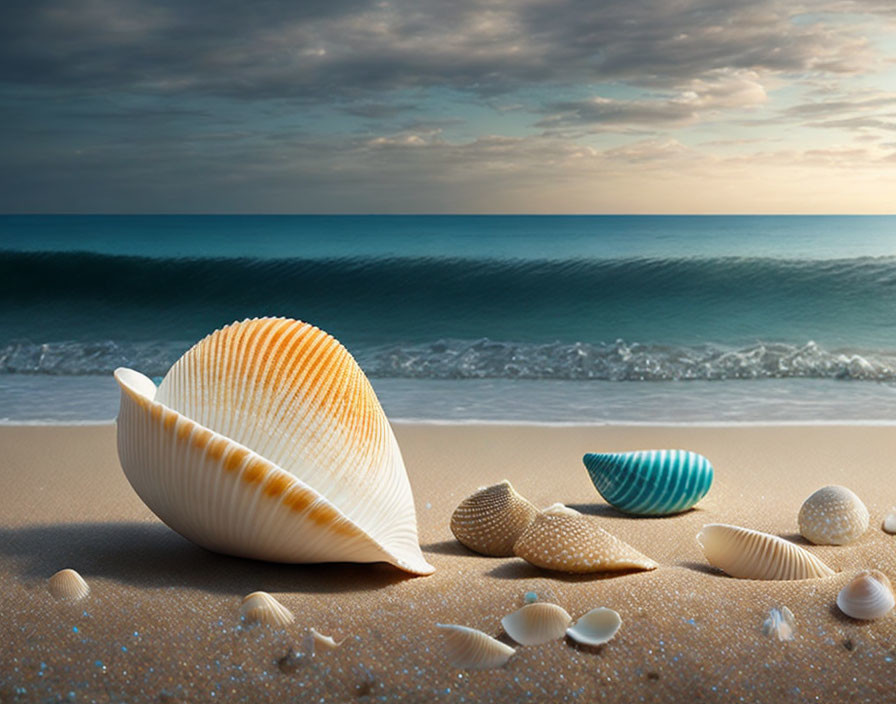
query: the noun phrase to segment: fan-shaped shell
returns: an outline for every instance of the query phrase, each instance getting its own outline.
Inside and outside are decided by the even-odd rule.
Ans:
[[[525,606],[503,618],[501,622],[506,633],[515,641],[523,645],[537,645],[562,638],[571,621],[570,615],[561,607],[555,604],[545,603],[533,603]]]
[[[294,616],[291,611],[270,594],[263,591],[256,591],[244,597],[240,609],[241,616],[246,623],[258,623],[282,628],[294,622]]]
[[[444,637],[446,657],[453,666],[458,668],[480,670],[502,667],[515,652],[515,649],[478,630],[460,625],[446,624],[437,624]]]
[[[877,570],[864,570],[859,573],[839,592],[836,602],[841,611],[852,618],[864,620],[871,620],[881,618],[891,611],[896,603],[890,581],[883,573]]]
[[[622,511],[639,515],[665,515],[679,513],[692,507],[709,491],[713,478],[713,468],[705,456],[686,450],[650,450],[619,453],[591,453],[584,455],[583,461],[591,479],[597,490],[607,502]]]
[[[762,629],[764,634],[768,636],[776,636],[779,641],[789,641],[794,639],[795,618],[789,607],[783,606],[779,609],[774,607],[770,610],[768,618],[764,621]]]
[[[608,608],[600,607],[591,610],[578,619],[575,624],[568,628],[566,632],[569,637],[575,641],[584,645],[593,646],[601,645],[610,641],[618,631],[622,623],[621,618],[617,612]]]
[[[533,564],[546,569],[577,573],[587,573],[636,569],[650,570],[658,567],[657,563],[601,528],[593,517],[581,515],[570,515],[556,510],[549,512],[542,512],[523,532],[514,547],[515,554]]]
[[[495,485],[482,488],[461,502],[452,515],[450,521],[450,527],[457,540],[470,549],[485,555],[496,556],[512,556],[514,544],[522,531],[538,515],[538,509],[526,499],[516,492],[509,481],[505,480]]]
[[[413,497],[397,442],[369,382],[350,354],[332,337],[307,323],[281,318],[263,318],[231,324],[201,340],[178,360],[158,386],[140,373],[120,367],[114,374],[122,389],[118,426],[118,451],[125,474],[140,498],[170,527],[200,545],[219,552],[280,562],[385,561],[418,575],[433,572],[419,549]]]
[[[48,588],[53,598],[76,601],[82,599],[88,596],[90,590],[89,586],[79,573],[72,569],[67,568],[57,572],[48,579]]]
[[[835,574],[833,570],[812,554],[800,547],[777,536],[745,528],[722,524],[707,524],[697,536],[697,541],[701,546],[709,563],[734,577],[765,580],[796,580],[825,577]]]
[[[827,545],[842,545],[852,542],[863,534],[869,526],[869,512],[864,504],[855,493],[845,487],[832,485],[817,490],[805,500],[801,507],[798,517],[800,533],[812,543]]]

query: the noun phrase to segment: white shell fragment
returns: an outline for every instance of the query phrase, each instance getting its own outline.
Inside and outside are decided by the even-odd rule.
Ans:
[[[481,670],[502,667],[515,652],[515,649],[478,630],[460,625],[446,624],[436,624],[443,634],[445,641],[445,651],[449,661],[453,666],[462,669],[468,669]]]
[[[894,507],[888,514],[885,518],[882,525],[883,530],[888,533],[892,534],[896,534],[896,507]]]
[[[533,603],[527,605],[503,618],[501,623],[505,631],[513,640],[522,645],[537,645],[562,638],[572,620],[570,615],[561,607],[555,604],[545,603]]]
[[[567,629],[566,634],[573,640],[581,644],[591,646],[598,646],[609,642],[615,635],[621,626],[622,620],[617,612],[609,608],[599,607],[588,612],[581,617],[571,626]]]
[[[312,627],[310,631],[312,638],[313,647],[315,652],[319,650],[336,650],[345,640],[345,638],[339,641],[335,641],[331,636],[327,636],[322,634]]]
[[[780,609],[774,607],[770,610],[768,618],[764,622],[762,627],[763,633],[767,636],[776,636],[779,641],[790,641],[794,639],[795,618],[790,609],[783,605]]]
[[[890,612],[896,604],[890,581],[883,573],[877,570],[863,570],[856,575],[838,594],[836,602],[841,611],[852,618],[863,620],[872,620],[881,618]]]
[[[774,580],[796,580],[826,577],[834,574],[833,570],[812,554],[795,544],[773,535],[745,528],[722,524],[706,524],[697,536],[697,540],[710,564],[735,577],[749,579]]]
[[[844,545],[857,539],[867,530],[869,523],[869,511],[858,496],[846,487],[831,485],[817,490],[804,501],[797,517],[801,534],[812,543],[826,545]]]
[[[244,597],[240,609],[241,618],[248,624],[258,623],[282,628],[292,623],[294,619],[292,612],[267,592],[257,591]]]
[[[523,530],[538,515],[538,509],[514,489],[508,480],[504,480],[498,484],[480,489],[460,503],[452,515],[450,521],[450,529],[460,543],[474,551],[488,556],[512,556],[514,544]]]
[[[84,598],[88,595],[90,590],[89,586],[79,573],[72,569],[67,568],[57,572],[48,579],[48,589],[51,595],[56,599],[76,601]]]

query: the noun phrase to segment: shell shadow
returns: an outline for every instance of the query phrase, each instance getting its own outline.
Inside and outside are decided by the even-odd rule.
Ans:
[[[531,564],[522,559],[508,561],[488,571],[487,575],[495,578],[512,580],[542,578],[550,578],[566,582],[590,582],[615,578],[633,574],[639,574],[644,571],[636,569],[610,572],[599,572],[582,574],[571,573],[542,569]]]
[[[717,577],[722,577],[729,578],[729,576],[722,570],[706,563],[690,561],[683,561],[676,563],[676,566],[685,568],[697,572]]]
[[[631,520],[673,520],[679,517],[687,516],[692,513],[703,511],[698,507],[693,507],[679,513],[668,515],[638,515],[624,512],[606,503],[594,503],[592,504],[578,503],[565,504],[569,507],[586,515],[601,516],[612,518],[621,518]]]
[[[469,556],[486,557],[475,552],[467,548],[456,540],[447,540],[426,544],[421,544],[421,550],[424,552],[446,555],[459,556]]]
[[[86,578],[99,577],[142,587],[188,587],[207,592],[240,595],[259,589],[271,592],[317,593],[358,592],[381,589],[414,577],[389,565],[375,564],[332,563],[296,565],[272,563],[223,555],[200,548],[160,523],[134,522],[90,522],[41,525],[0,529],[0,554],[11,558],[24,580],[44,580],[62,567],[73,567]]]
[[[814,544],[810,541],[797,532],[798,533],[793,533],[783,534],[778,537],[782,537],[781,538],[802,546],[814,547]]]

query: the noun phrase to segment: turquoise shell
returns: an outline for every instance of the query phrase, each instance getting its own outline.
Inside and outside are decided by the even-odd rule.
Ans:
[[[712,483],[714,472],[712,466],[705,456],[685,450],[650,450],[621,453],[589,453],[584,456],[583,461],[592,481],[600,494],[606,501],[621,511],[639,515],[670,515],[690,509],[707,493]]]

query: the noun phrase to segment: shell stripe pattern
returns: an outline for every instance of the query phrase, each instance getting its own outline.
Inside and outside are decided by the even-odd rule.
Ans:
[[[625,512],[644,515],[663,515],[676,513],[689,509],[707,494],[713,480],[713,469],[708,459],[700,454],[684,450],[649,450],[623,453],[589,453],[584,456],[583,461],[598,492],[612,505]]]

